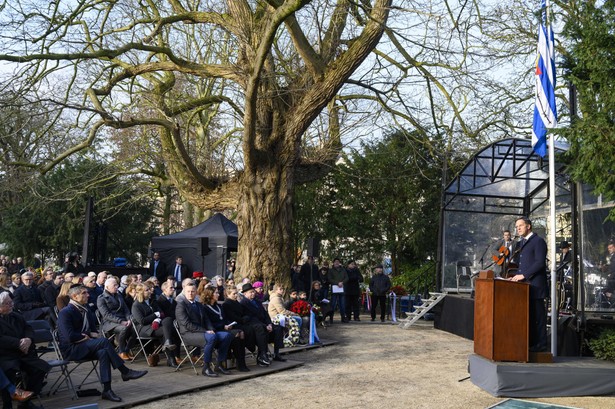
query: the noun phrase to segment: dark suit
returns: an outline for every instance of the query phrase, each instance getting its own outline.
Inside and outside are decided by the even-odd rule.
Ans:
[[[546,308],[543,300],[547,297],[548,290],[546,272],[546,260],[547,246],[545,240],[533,233],[525,243],[521,242],[521,247],[519,255],[519,265],[518,274],[524,275],[524,281],[530,284],[530,340],[530,347],[547,348],[546,320]]]
[[[299,283],[301,286],[301,288],[294,288],[298,291],[305,291],[309,295],[311,290],[311,286],[313,281],[319,280],[319,269],[317,263],[310,264],[307,262],[301,266],[299,274]]]
[[[153,259],[151,259],[150,264],[148,270],[148,274],[152,277],[156,277],[159,281],[161,285],[167,279],[168,273],[167,265],[160,259],[158,259],[158,263]]]
[[[39,359],[35,351],[35,345],[33,341],[29,348],[27,354],[23,354],[19,349],[20,340],[23,338],[29,338],[34,340],[34,332],[32,328],[25,320],[21,314],[15,312],[11,312],[5,316],[0,316],[0,367],[13,384],[17,385],[16,374],[18,371],[24,374],[25,388],[38,394],[42,388],[42,384],[46,374],[51,369],[45,360]],[[3,401],[6,397],[4,389],[3,394]]]
[[[215,331],[202,304],[195,301],[191,303],[185,297],[181,297],[177,302],[176,313],[176,317],[182,337],[187,345],[196,346],[204,345],[204,361],[207,364],[212,362],[212,357],[214,346],[218,351],[218,363],[226,361],[229,348],[233,338],[231,333],[224,331],[209,333],[206,331]]]
[[[72,304],[69,304],[59,312],[58,319],[58,333],[60,349],[64,358],[73,361],[86,360],[90,359],[99,361],[100,377],[102,383],[111,382],[111,365],[116,369],[124,365],[124,361],[119,357],[110,341],[103,337],[90,339],[82,341],[86,335],[96,331],[95,325],[96,319],[92,312],[88,310],[85,314]],[[87,314],[87,324],[84,326],[84,320]]]
[[[253,353],[257,344],[255,338],[256,334],[252,326],[249,324],[250,320],[250,316],[245,310],[244,306],[238,301],[229,299],[227,298],[222,305],[222,309],[224,317],[231,322],[235,322],[238,324],[233,327],[244,331],[244,336],[245,346]],[[265,340],[265,346],[266,344],[266,338]]]
[[[13,295],[14,303],[14,309],[20,311],[26,320],[34,320],[43,318],[49,314],[49,307],[46,306],[39,291],[35,285],[28,286],[21,284],[15,291]]]
[[[189,274],[188,266],[185,264],[181,264],[180,267],[180,279],[176,282],[177,293],[181,292],[182,282],[184,279],[192,277],[191,276],[190,272]],[[177,264],[175,262],[168,270],[168,275],[173,277],[177,279],[175,272]]]
[[[255,332],[255,338],[259,351],[259,355],[264,354],[268,351],[267,342],[269,340],[274,342],[274,354],[278,354],[279,350],[283,345],[283,329],[278,325],[273,325],[268,313],[259,301],[255,299],[251,302],[248,298],[243,298],[240,303],[244,308],[245,313],[248,317],[248,322],[245,324],[252,326]],[[272,325],[272,332],[268,332],[266,328],[268,325]]]
[[[119,292],[112,294],[105,290],[97,299],[97,308],[102,318],[102,331],[105,333],[112,331],[117,335],[118,344],[120,352],[128,352],[134,342],[134,329],[130,326],[121,325],[121,321],[129,321],[131,314],[122,296]]]
[[[157,298],[157,304],[159,311],[163,313],[165,317],[170,317],[173,321],[175,318],[175,311],[177,304],[176,300],[173,298],[169,299],[163,294]],[[178,337],[175,330],[173,332],[173,341],[176,345],[180,345]],[[174,357],[179,357],[181,352],[178,346],[173,352]]]

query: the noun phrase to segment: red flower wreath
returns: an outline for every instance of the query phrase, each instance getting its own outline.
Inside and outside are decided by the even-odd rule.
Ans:
[[[310,314],[310,304],[307,302],[302,300],[298,300],[293,303],[290,308],[290,311],[297,314],[301,316],[306,316]]]

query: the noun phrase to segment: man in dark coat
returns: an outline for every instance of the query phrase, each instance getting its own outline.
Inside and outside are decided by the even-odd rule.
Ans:
[[[380,264],[375,267],[373,275],[370,281],[369,286],[371,293],[371,321],[375,321],[376,315],[376,307],[380,302],[380,314],[381,322],[385,322],[386,308],[386,297],[391,288],[391,282],[388,276],[383,273],[383,266]]]
[[[536,352],[547,351],[546,314],[545,299],[547,295],[546,260],[547,246],[545,241],[536,234],[532,232],[532,223],[528,218],[522,217],[516,221],[515,226],[518,234],[521,238],[519,252],[519,266],[517,274],[510,279],[513,281],[523,281],[530,284],[529,316],[529,333],[530,350]]]
[[[118,291],[119,286],[115,278],[110,277],[106,280],[104,293],[97,298],[97,308],[102,318],[102,330],[104,333],[111,332],[116,333],[120,357],[125,360],[133,359],[129,352],[136,339],[135,331],[130,321],[131,313],[122,296]]]
[[[167,267],[165,263],[161,260],[158,252],[154,252],[152,259],[149,264],[148,273],[152,277],[156,277],[161,284],[166,281],[168,274]]]
[[[42,388],[44,379],[50,368],[46,361],[39,359],[35,351],[34,332],[31,326],[27,324],[22,315],[13,311],[13,302],[8,292],[0,293],[0,367],[13,384],[17,384],[17,371],[22,373],[25,388],[31,391],[35,394],[39,394]],[[4,407],[11,407],[11,397],[3,390],[2,394]],[[20,403],[20,408],[39,408],[29,401]]]
[[[118,402],[122,400],[111,388],[111,366],[121,372],[122,379],[126,381],[139,378],[145,375],[148,371],[138,371],[129,369],[125,366],[124,361],[115,351],[113,346],[107,338],[99,336],[95,327],[96,319],[92,312],[87,306],[89,294],[84,286],[78,285],[70,289],[68,294],[71,300],[67,306],[60,311],[58,318],[58,332],[60,349],[65,359],[73,361],[92,359],[99,361],[100,379],[103,386],[102,399]]]
[[[64,281],[64,277],[62,272],[55,272],[53,280],[51,284],[46,288],[44,296],[44,301],[47,306],[52,310],[56,305],[56,300],[59,294],[62,285]]]
[[[351,314],[355,321],[360,321],[360,300],[361,292],[360,285],[364,280],[364,279],[354,260],[350,260],[347,264],[346,273],[347,271],[348,279],[344,289],[346,300],[346,320],[351,321]]]
[[[22,284],[15,290],[13,297],[14,299],[14,306],[17,311],[21,312],[25,320],[34,320],[47,318],[50,310],[45,304],[39,291],[33,281],[33,274],[30,272],[26,272],[21,275]]]
[[[242,292],[245,297],[239,302],[244,308],[244,312],[246,315],[246,325],[250,326],[254,329],[256,341],[258,349],[257,362],[258,366],[268,366],[270,362],[267,356],[268,348],[267,341],[271,339],[274,343],[274,360],[282,362],[287,361],[279,355],[279,350],[283,345],[283,328],[278,325],[274,325],[271,320],[268,313],[260,302],[256,298],[256,292],[250,283],[245,283],[242,288]]]
[[[313,256],[309,256],[306,263],[301,266],[299,274],[301,288],[294,288],[298,291],[305,291],[309,299],[311,299],[311,290],[312,282],[319,280],[319,267],[315,262]]]

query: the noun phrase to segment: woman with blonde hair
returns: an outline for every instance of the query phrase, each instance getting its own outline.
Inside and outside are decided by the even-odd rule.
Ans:
[[[70,297],[69,297],[68,293],[70,289],[73,284],[72,282],[64,282],[61,286],[59,294],[56,299],[56,304],[58,312],[62,310],[65,306],[67,306],[70,301]]]
[[[153,291],[153,284],[149,282],[135,284],[135,300],[132,305],[131,312],[136,325],[135,329],[141,337],[157,337],[162,345],[162,349],[166,355],[166,350],[174,350],[179,346],[176,337],[174,336],[173,317],[165,317],[163,313],[159,311],[157,304],[151,298]],[[150,355],[146,358],[149,366],[156,366],[158,362],[158,357]],[[170,366],[175,366],[173,357],[167,354],[167,364]]]
[[[21,283],[21,275],[18,273],[13,273],[11,276],[11,282],[9,285],[9,291],[12,295],[14,292]]]

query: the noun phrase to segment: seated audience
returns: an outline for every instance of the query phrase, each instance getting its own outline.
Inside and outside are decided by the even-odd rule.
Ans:
[[[13,295],[15,291],[21,284],[21,274],[17,272],[11,274],[11,282],[9,286],[9,290]]]
[[[125,365],[123,359],[116,353],[112,344],[106,337],[100,337],[95,328],[96,319],[87,306],[89,294],[85,287],[78,285],[73,287],[69,290],[70,304],[60,312],[58,318],[58,332],[60,349],[64,358],[73,361],[92,359],[98,360],[100,378],[103,388],[102,399],[118,402],[122,400],[111,388],[111,366],[120,371],[122,380],[126,381],[140,378],[148,372],[128,369]]]
[[[201,302],[205,307],[205,311],[215,331],[226,331],[231,333],[233,337],[230,347],[237,364],[237,369],[242,372],[248,372],[249,370],[246,365],[245,356],[244,334],[242,330],[237,328],[238,323],[231,321],[224,316],[222,308],[218,303],[219,299],[218,291],[215,287],[211,286],[205,288],[200,295]],[[225,363],[223,362],[223,368]]]
[[[283,286],[279,284],[275,284],[273,287],[273,292],[270,297],[270,300],[268,306],[268,312],[269,316],[272,320],[276,318],[280,315],[292,320],[296,321],[299,328],[301,328],[303,324],[303,318],[289,310],[284,307],[284,302],[283,297],[285,290]],[[305,343],[300,338],[299,343]]]
[[[217,288],[219,296],[219,300],[222,302],[224,301],[225,283],[224,279],[222,276],[216,275],[212,280],[212,281]]]
[[[62,310],[69,303],[70,299],[68,293],[70,289],[74,284],[70,282],[65,282],[60,286],[60,291],[56,299],[56,307],[58,312]]]
[[[274,342],[274,360],[282,362],[287,361],[279,355],[279,350],[283,345],[283,329],[277,325],[273,325],[268,313],[264,309],[262,304],[256,299],[256,292],[250,283],[243,284],[242,291],[244,297],[241,302],[248,319],[247,325],[251,325],[255,332],[255,336],[258,348],[257,363],[260,365],[269,365],[267,340]]]
[[[119,286],[116,278],[112,277],[106,280],[104,293],[97,300],[97,308],[102,318],[102,329],[103,333],[111,332],[116,333],[120,357],[125,360],[131,360],[130,350],[134,342],[134,329],[131,324],[130,317],[130,312],[122,296],[118,291]]]
[[[21,312],[26,320],[46,319],[49,315],[50,309],[45,304],[40,294],[33,281],[34,280],[32,272],[24,272],[21,277],[22,284],[14,291],[14,306],[15,310]]]
[[[163,282],[161,287],[162,293],[157,299],[157,304],[160,312],[164,314],[165,317],[169,317],[173,320],[175,320],[175,311],[177,303],[174,297],[175,291],[174,280],[168,280]],[[180,355],[181,348],[179,347],[172,351],[175,360],[168,356],[170,355],[167,351],[167,365],[173,367],[177,365],[181,362]],[[172,338],[175,345],[180,345],[179,338],[176,333],[176,331],[173,331]]]
[[[176,317],[180,331],[185,343],[192,346],[196,346],[203,345],[204,359],[204,366],[202,374],[211,377],[217,377],[218,373],[229,374],[229,372],[221,366],[222,362],[226,361],[229,348],[232,341],[233,337],[229,332],[223,331],[216,332],[210,322],[202,304],[196,301],[197,289],[194,281],[184,282],[182,288],[182,297],[178,298],[176,310]],[[212,357],[214,346],[218,352],[217,362],[212,370]]]
[[[238,290],[234,287],[228,287],[226,291],[226,298],[222,305],[223,316],[231,322],[236,322],[237,324],[233,326],[234,329],[241,330],[244,334],[244,343],[246,348],[251,352],[255,352],[257,344],[255,331],[250,324],[250,318],[244,308],[239,301],[238,294]],[[263,331],[262,338],[262,344],[266,345],[268,336]]]
[[[167,316],[159,310],[156,302],[151,299],[152,293],[152,287],[151,283],[140,283],[136,285],[135,300],[132,307],[132,315],[136,325],[135,331],[138,331],[139,335],[145,337],[154,337],[159,339],[162,346],[163,352],[175,350],[177,346],[173,341],[173,336],[174,330],[172,317]]]
[[[290,290],[289,299],[284,302],[284,306],[286,309],[290,309],[291,305],[296,301],[298,300],[298,294],[297,290],[293,289]]]
[[[34,336],[34,331],[21,314],[13,311],[13,301],[8,292],[2,292],[0,296],[0,368],[8,378],[12,384],[17,384],[17,373],[21,373],[24,387],[29,390],[35,395],[39,394],[42,388],[45,377],[50,368],[46,361],[38,358],[33,340]],[[5,407],[11,407],[10,395],[3,390],[3,400]],[[39,408],[30,401],[20,402],[19,408]]]

